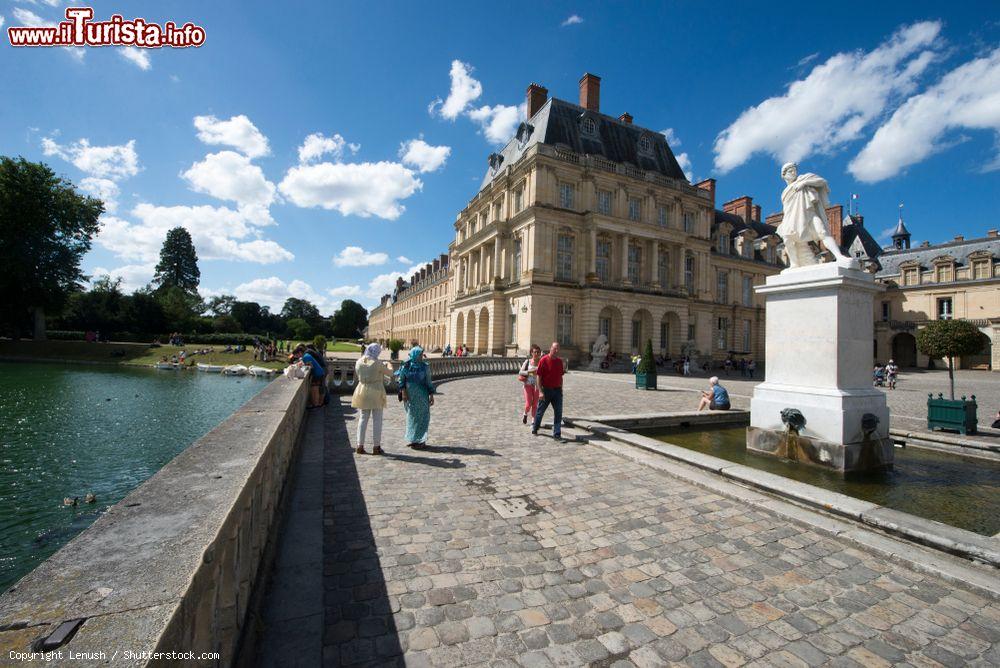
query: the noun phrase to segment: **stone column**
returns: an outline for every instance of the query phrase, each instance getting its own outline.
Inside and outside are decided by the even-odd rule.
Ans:
[[[660,249],[658,240],[654,239],[651,244],[650,267],[651,283],[654,289],[658,290],[662,288],[659,279],[659,255]]]
[[[493,278],[494,282],[499,282],[501,278],[501,267],[502,245],[502,237],[498,234],[495,239],[494,245],[493,268]]]
[[[630,284],[628,273],[628,265],[630,241],[630,236],[627,234],[622,234],[622,249],[621,260],[622,264],[621,269],[621,280],[623,284],[628,285]]]

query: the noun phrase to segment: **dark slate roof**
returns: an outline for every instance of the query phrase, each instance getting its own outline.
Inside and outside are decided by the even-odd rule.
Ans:
[[[851,216],[846,216],[842,224],[841,245],[841,250],[846,254],[853,255],[850,249],[854,245],[856,241],[860,241],[862,248],[869,259],[877,261],[884,251],[881,246],[862,223]]]
[[[968,259],[971,254],[978,251],[988,251],[996,258],[1000,258],[1000,237],[986,237],[977,239],[964,240],[902,250],[885,249],[879,259],[883,269],[877,275],[894,275],[900,273],[899,266],[903,263],[915,260],[924,268],[930,268],[934,259],[943,255],[947,255],[953,257],[959,266],[968,264]]]
[[[515,136],[497,153],[490,156],[492,161],[499,157],[499,164],[488,167],[480,189],[486,187],[504,168],[515,163],[534,144],[541,143],[583,155],[596,155],[613,162],[630,164],[643,170],[656,172],[665,176],[688,182],[663,134],[637,125],[624,123],[613,117],[587,110],[575,104],[556,98],[550,98],[531,119],[521,124]],[[583,116],[589,116],[597,123],[597,133],[593,136],[585,135],[581,129]],[[644,134],[652,141],[652,151],[648,154],[640,152],[639,141]]]
[[[776,227],[757,221],[750,221],[749,225],[741,216],[719,210],[715,210],[715,226],[722,222],[727,222],[731,224],[732,228],[730,236],[734,237],[748,227],[756,233],[758,238],[776,233]]]
[[[897,225],[892,235],[893,238],[900,237],[909,237],[910,234],[904,224],[902,217],[900,217]]]

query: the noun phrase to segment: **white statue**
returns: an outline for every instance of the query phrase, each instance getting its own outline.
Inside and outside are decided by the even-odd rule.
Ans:
[[[601,364],[605,359],[609,351],[608,337],[601,333],[597,338],[591,350],[592,359],[588,370],[596,371],[600,370]]]
[[[783,218],[776,231],[783,240],[790,268],[819,264],[821,261],[811,248],[809,242],[819,242],[831,252],[838,264],[852,265],[851,258],[843,254],[830,233],[826,210],[829,205],[829,187],[825,179],[811,173],[799,175],[797,165],[793,163],[786,163],[781,170],[781,177],[788,184],[782,193]]]

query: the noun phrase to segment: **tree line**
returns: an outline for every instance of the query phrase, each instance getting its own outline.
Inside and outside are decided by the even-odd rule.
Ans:
[[[0,290],[7,306],[0,310],[0,335],[15,338],[30,336],[45,338],[46,329],[67,332],[99,331],[104,339],[145,340],[173,333],[224,336],[242,334],[305,340],[317,335],[347,339],[359,338],[367,324],[367,310],[354,300],[345,300],[331,317],[324,317],[310,301],[291,296],[276,314],[268,306],[226,295],[203,299],[198,292],[201,277],[197,254],[189,232],[181,226],[170,230],[165,237],[151,283],[127,295],[121,288],[121,279],[103,275],[90,282],[79,266],[99,229],[104,205],[99,199],[79,194],[70,182],[56,175],[47,165],[0,156]]]

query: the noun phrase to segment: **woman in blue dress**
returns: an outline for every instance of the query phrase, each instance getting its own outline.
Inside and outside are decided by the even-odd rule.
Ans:
[[[434,389],[429,365],[423,360],[424,350],[416,345],[410,352],[409,358],[400,368],[397,373],[407,416],[406,438],[408,442],[408,447],[421,447],[426,445],[430,416],[430,408],[434,403]]]

